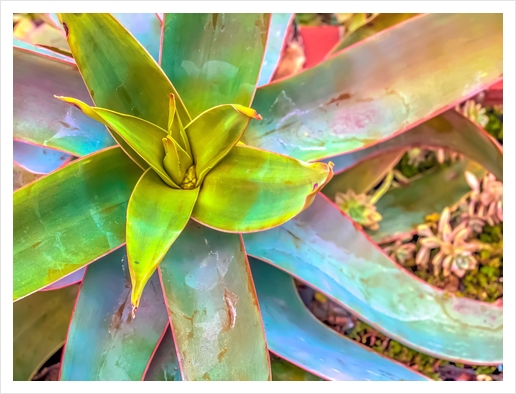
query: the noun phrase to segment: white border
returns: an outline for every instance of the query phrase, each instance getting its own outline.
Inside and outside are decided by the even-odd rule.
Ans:
[[[264,392],[304,393],[309,392],[367,392],[388,393],[439,392],[470,393],[493,392],[515,393],[514,372],[516,368],[514,355],[515,311],[514,263],[516,259],[513,241],[506,243],[504,252],[507,259],[504,291],[505,295],[504,322],[504,382],[335,382],[211,382],[207,383],[197,382],[82,382],[78,384],[70,382],[12,382],[12,297],[12,188],[11,184],[12,150],[13,80],[12,59],[12,12],[119,12],[122,2],[114,1],[91,2],[83,1],[25,1],[2,1],[1,6],[1,52],[2,56],[1,73],[1,119],[2,127],[0,148],[1,152],[1,257],[1,358],[1,392],[77,393],[98,392],[128,393],[147,392],[210,392],[219,393]],[[200,9],[204,12],[379,12],[488,13],[504,12],[504,22],[504,124],[507,131],[504,136],[504,166],[509,169],[505,185],[505,234],[507,240],[515,239],[515,184],[512,170],[516,167],[514,99],[515,73],[515,3],[511,1],[451,1],[447,2],[415,1],[408,2],[396,1],[342,1],[338,2],[324,1],[297,2],[277,1],[271,2],[249,1],[144,1],[123,1],[123,12],[196,12]]]

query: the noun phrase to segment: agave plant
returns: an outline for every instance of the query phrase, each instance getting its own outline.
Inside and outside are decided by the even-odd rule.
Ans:
[[[380,14],[381,24],[365,20],[320,65],[272,83],[292,14],[63,14],[49,18],[64,33],[69,48],[55,49],[18,40],[14,41],[14,121],[15,159],[22,169],[46,174],[14,192],[14,278],[15,326],[15,364],[24,366],[15,378],[29,379],[49,354],[64,343],[60,380],[271,380],[269,351],[325,380],[426,380],[421,374],[367,349],[319,324],[298,298],[292,277],[298,278],[397,341],[441,358],[487,364],[501,363],[502,313],[500,307],[480,305],[472,300],[449,297],[402,271],[372,240],[382,240],[393,219],[379,205],[393,203],[387,192],[377,203],[383,219],[378,230],[367,230],[369,235],[321,193],[344,179],[346,188],[362,194],[386,175],[405,149],[422,145],[453,149],[478,162],[501,180],[501,149],[492,138],[456,110],[447,110],[501,79],[501,15],[444,15]],[[38,341],[38,351],[27,361],[32,339],[49,327],[54,315],[61,326],[52,340]],[[35,310],[42,319],[37,328],[31,318]],[[382,58],[382,62],[371,61],[371,52]],[[468,37],[448,41],[442,37]],[[403,186],[391,190],[403,194]]]

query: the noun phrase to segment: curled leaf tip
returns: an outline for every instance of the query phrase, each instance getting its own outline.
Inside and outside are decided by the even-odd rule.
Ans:
[[[257,120],[263,120],[262,116],[261,115],[257,113],[257,111],[251,108],[245,107],[241,105],[235,104],[233,104],[233,107],[240,113],[251,118],[253,118]]]
[[[333,170],[334,166],[334,163],[330,161],[326,164],[330,167],[329,168]]]

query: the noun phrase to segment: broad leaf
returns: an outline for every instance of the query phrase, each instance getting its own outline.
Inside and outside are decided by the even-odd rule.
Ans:
[[[197,178],[197,184],[200,185],[206,174],[226,156],[233,146],[235,146],[252,118],[257,119],[262,119],[254,110],[240,105],[221,105],[210,109],[202,113],[187,126],[185,130],[189,140],[196,168]]]
[[[134,187],[142,171],[118,148],[111,148],[72,163],[60,170],[48,175],[29,185],[16,191],[13,196],[14,226],[14,270],[13,274],[14,300],[21,298],[58,280],[114,249],[118,248],[125,240],[125,226],[127,203]]]
[[[161,21],[155,13],[114,13],[113,16],[133,35],[152,57],[156,61],[160,60],[159,59],[161,28]]]
[[[501,307],[469,299],[451,296],[444,291],[431,286],[389,259],[362,231],[356,228],[353,222],[323,196],[318,195],[310,208],[282,226],[268,231],[244,235],[246,247],[248,254],[269,262],[294,276],[299,278],[343,305],[361,319],[389,337],[423,353],[462,363],[497,365],[502,362],[503,312]]]
[[[367,231],[374,241],[384,243],[396,238],[401,234],[409,232],[415,233],[417,225],[423,223],[427,215],[434,213],[441,213],[444,208],[454,205],[467,193],[472,190],[465,180],[464,172],[469,171],[480,177],[485,176],[485,169],[473,162],[461,160],[447,168],[423,175],[419,178],[414,180],[407,186],[389,190],[376,204],[377,210],[382,216],[379,231]]]
[[[134,308],[138,307],[141,294],[147,282],[163,258],[188,222],[199,192],[199,188],[190,190],[174,189],[166,185],[152,169],[148,169],[142,176],[136,185],[130,197],[127,214],[128,221],[127,226],[127,252],[129,260],[129,269],[131,274],[132,288],[131,302]]]
[[[359,162],[354,166],[341,173],[334,176],[322,191],[326,195],[331,199],[334,199],[336,192],[345,192],[350,189],[358,193],[365,193],[369,191],[382,180],[382,179],[399,161],[404,154],[404,150],[393,150]]]
[[[154,354],[150,363],[144,379],[146,381],[181,381],[182,379],[173,336],[169,325]]]
[[[242,241],[239,235],[223,233],[208,229],[191,221],[174,244],[160,266],[161,277],[181,365],[183,380],[270,380],[269,357],[255,291]]]
[[[125,248],[120,248],[89,266],[81,287],[70,326],[62,360],[61,380],[108,381],[142,380],[155,349],[167,326],[167,315],[158,275],[154,275],[142,296],[141,309],[135,319],[131,315],[130,290],[130,281]]]
[[[336,173],[344,170],[357,162],[373,155],[382,153],[390,150],[416,146],[437,147],[458,152],[479,163],[498,178],[503,180],[503,155],[502,148],[496,140],[485,131],[459,113],[455,110],[450,110],[437,117],[433,118],[410,130],[395,137],[365,149],[324,160],[326,162],[330,161],[335,163],[334,169]]]
[[[381,13],[343,38],[331,51],[328,56],[330,56],[352,45],[364,40],[369,37],[382,31],[392,27],[409,19],[418,15],[414,13]]]
[[[161,65],[166,74],[175,85],[193,117],[214,106],[224,104],[239,104],[248,106],[254,94],[266,45],[270,14],[233,13],[223,14],[176,14],[164,14],[164,23]]]
[[[88,90],[96,106],[131,115],[144,119],[164,129],[167,127],[169,98],[171,92],[176,98],[178,112],[184,123],[190,121],[190,117],[175,89],[157,63],[134,37],[110,14],[80,13],[82,14],[59,14],[67,36],[68,42]],[[143,168],[147,167],[137,153],[115,134],[115,138],[126,152]]]
[[[271,17],[267,42],[265,53],[261,67],[259,80],[257,86],[260,86],[269,83],[275,72],[283,51],[286,42],[288,29],[291,25],[295,14],[289,13],[273,13]]]
[[[307,164],[288,157],[245,146],[235,146],[229,153],[206,177],[203,183],[200,194],[192,215],[194,219],[210,227],[229,232],[253,232],[277,226],[287,221],[309,206],[317,192],[321,190],[333,175],[331,167],[319,163]]]
[[[24,380],[31,380],[41,367],[63,344],[66,338],[68,327],[79,286],[71,286],[64,289],[48,292],[39,292],[13,304],[13,380],[17,381]]]
[[[54,94],[61,94],[74,97],[91,104],[91,101],[76,66],[72,63],[66,62],[59,57],[42,56],[35,52],[20,49],[15,46],[13,53],[14,92],[13,133],[14,138],[36,144],[63,151],[78,156],[82,156],[113,145],[115,143],[104,126],[82,114],[79,110],[52,98]]]
[[[163,162],[165,155],[162,139],[167,137],[167,132],[163,129],[141,118],[116,112],[102,108],[92,107],[76,99],[67,97],[56,97],[56,98],[79,108],[83,113],[107,126],[119,135],[133,150],[138,155],[171,187],[179,187],[171,179],[165,169]]]
[[[43,291],[51,291],[56,290],[70,286],[79,283],[83,280],[86,271],[86,267],[84,267],[68,275],[46,287],[40,290]]]
[[[436,115],[495,82],[502,76],[502,14],[426,14],[411,19],[386,32],[375,35],[363,43],[340,53],[317,66],[290,78],[259,88],[251,106],[263,116],[264,121],[251,123],[244,136],[244,143],[291,156],[303,160],[317,160],[368,146],[408,129],[425,119]]]
[[[430,380],[417,372],[403,365],[389,359],[341,335],[322,324],[306,309],[297,293],[293,279],[282,271],[262,262],[252,259],[251,264],[253,276],[255,280],[269,347],[271,351],[291,362],[301,366],[306,370],[320,377],[329,380]]]
[[[13,159],[16,164],[31,172],[39,174],[45,174],[51,172],[68,163],[72,157],[64,152],[43,147],[33,145],[14,140],[13,143]]]

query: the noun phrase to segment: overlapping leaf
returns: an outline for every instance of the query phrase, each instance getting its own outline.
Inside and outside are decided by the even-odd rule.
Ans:
[[[253,96],[260,71],[261,62],[265,49],[271,14],[234,13],[216,14],[204,14],[200,13],[186,14],[164,14],[164,22],[161,66],[167,75],[177,88],[193,118],[211,107],[223,104],[237,104],[248,106]]]
[[[333,174],[331,168],[320,163],[307,164],[288,157],[244,146],[235,146],[223,160],[205,178],[202,189],[192,215],[194,219],[210,227],[231,232],[251,232],[279,225],[287,221],[309,206],[315,195],[331,178]]]
[[[171,322],[180,359],[182,375],[185,380],[269,380],[270,376],[267,347],[255,292],[241,236],[213,231],[192,221],[184,230],[163,261],[160,268],[162,284],[165,292]]]
[[[38,292],[14,304],[13,311],[13,381],[30,380],[41,367],[63,344],[66,338],[68,327],[79,286],[71,286],[66,288],[50,292]]]
[[[270,350],[291,362],[302,366],[308,371],[328,380],[429,380],[427,378],[405,366],[387,358],[351,340],[340,335],[322,324],[306,309],[298,295],[292,278],[283,272],[257,260],[252,260],[252,270],[256,285],[268,343]]]
[[[428,14],[412,18],[390,30],[376,35],[356,46],[340,53],[321,64],[293,77],[259,88],[252,105],[265,119],[250,125],[244,136],[244,143],[292,156],[304,160],[316,160],[337,155],[354,149],[363,148],[412,127],[426,118],[434,116],[496,81],[502,75],[502,26],[500,14]]]
[[[155,349],[167,326],[167,316],[158,275],[153,277],[143,293],[141,303],[142,307],[137,317],[133,319],[130,298],[130,281],[125,248],[120,248],[88,267],[77,301],[69,330],[63,358],[60,380],[80,380],[84,381],[109,380],[142,380]]]
[[[363,232],[356,228],[353,222],[324,197],[318,195],[311,207],[281,227],[258,233],[244,235],[247,252],[278,267],[308,283],[313,287],[341,303],[359,317],[390,337],[424,353],[447,359],[475,364],[498,365],[502,360],[503,313],[500,307],[465,298],[451,297],[441,290],[433,287],[410,274],[378,249]]]
[[[15,192],[13,196],[14,224],[14,275],[13,280],[14,300],[21,298],[58,280],[114,249],[118,248],[125,240],[125,227],[127,203],[134,187],[142,171],[118,148],[110,148],[77,161]]]

